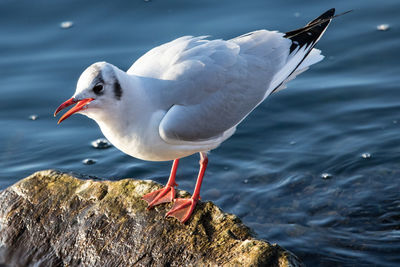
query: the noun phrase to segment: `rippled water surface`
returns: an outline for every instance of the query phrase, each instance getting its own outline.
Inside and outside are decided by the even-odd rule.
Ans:
[[[84,69],[93,62],[105,60],[126,70],[134,60],[151,48],[183,35],[210,35],[214,38],[231,38],[249,31],[263,28],[287,31],[299,27],[331,7],[336,7],[339,12],[355,9],[351,14],[335,19],[318,45],[327,58],[289,84],[289,88],[270,97],[243,122],[234,136],[210,154],[210,164],[202,189],[202,199],[214,201],[227,212],[236,214],[262,238],[278,243],[296,254],[309,266],[375,265],[380,266],[398,266],[400,262],[400,134],[400,52],[400,4],[399,0],[312,1],[102,1],[5,1],[0,2],[0,186],[3,189],[35,171],[52,168],[88,174],[110,179],[130,177],[155,180],[165,184],[171,162],[145,162],[129,157],[113,147],[106,149],[94,149],[90,142],[103,136],[96,123],[82,116],[74,116],[58,126],[52,114],[58,105],[73,94],[77,78]],[[182,160],[177,179],[181,188],[192,192],[197,171],[198,154]],[[72,28],[61,29],[60,22],[73,21]],[[381,23],[390,25],[387,31],[376,30]],[[82,161],[87,158],[95,160],[94,164],[86,165]]]

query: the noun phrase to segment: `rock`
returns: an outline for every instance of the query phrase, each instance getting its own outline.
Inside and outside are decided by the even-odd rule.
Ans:
[[[172,218],[164,219],[164,215],[172,204],[161,205],[150,211],[146,210],[146,203],[140,199],[142,195],[162,186],[154,182],[129,179],[117,181],[101,181],[97,179],[79,179],[69,174],[49,170],[35,173],[10,187],[0,193],[0,266],[302,266],[301,262],[294,255],[275,244],[270,244],[265,241],[254,239],[250,229],[244,225],[236,216],[222,212],[219,208],[210,202],[200,202],[188,223],[184,225]],[[188,196],[188,192],[178,191],[179,196]]]

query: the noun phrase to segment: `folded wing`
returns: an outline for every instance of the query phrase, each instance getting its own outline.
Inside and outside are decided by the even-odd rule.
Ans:
[[[313,37],[303,40],[295,37],[304,33],[300,30],[293,31],[292,35],[262,30],[243,35],[227,41],[221,40],[207,40],[203,37],[183,37],[153,49],[141,58],[129,69],[128,73],[157,79],[174,81],[174,88],[169,88],[173,101],[159,125],[159,134],[166,142],[175,144],[218,139],[228,132],[233,132],[236,126],[258,105],[269,95],[273,92],[282,89],[289,80],[323,58],[318,50],[312,49],[329,23],[329,19],[322,27],[317,27],[317,32],[308,24],[303,30],[308,27],[305,31],[312,31]]]

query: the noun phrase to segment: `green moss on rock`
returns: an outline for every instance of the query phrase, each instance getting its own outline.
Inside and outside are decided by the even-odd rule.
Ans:
[[[0,263],[12,266],[33,266],[39,262],[43,266],[213,266],[302,266],[297,258],[277,245],[272,245],[267,242],[254,239],[251,230],[240,222],[236,216],[224,213],[216,206],[210,202],[200,202],[188,223],[184,225],[172,218],[167,219],[163,217],[172,204],[160,205],[148,212],[146,203],[140,199],[145,194],[162,186],[154,182],[129,179],[117,181],[102,181],[86,179],[79,179],[69,174],[49,170],[35,173],[0,193]],[[178,191],[178,195],[189,196],[186,192]]]

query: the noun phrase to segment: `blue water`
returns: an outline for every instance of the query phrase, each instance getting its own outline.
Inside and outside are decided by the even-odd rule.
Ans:
[[[289,84],[289,88],[270,97],[243,122],[234,136],[209,155],[210,162],[202,190],[202,199],[213,201],[228,212],[236,214],[262,238],[279,244],[295,253],[309,266],[397,266],[400,262],[400,89],[398,85],[400,81],[400,1],[394,0],[320,1],[165,1],[5,1],[0,2],[0,150],[0,190],[35,171],[52,168],[93,175],[109,179],[132,177],[165,183],[169,172],[170,162],[152,163],[132,158],[113,148],[101,150],[92,148],[90,142],[102,136],[95,122],[77,114],[58,126],[52,114],[57,106],[72,95],[79,75],[91,63],[104,60],[127,70],[132,62],[149,49],[183,35],[211,35],[216,38],[228,39],[250,31],[263,28],[286,31],[299,27],[331,7],[336,7],[339,12],[354,9],[352,13],[335,19],[318,45],[327,58]],[[178,177],[179,187],[192,192],[198,165],[198,154],[181,161]],[[75,24],[70,29],[60,29],[60,23],[69,20]],[[389,23],[389,31],[377,31],[376,26]],[[97,160],[93,165],[83,165],[85,157]],[[320,176],[324,173],[332,174],[326,180]],[[35,121],[28,118],[33,114],[39,116]],[[362,153],[370,153],[371,158],[363,158]]]

